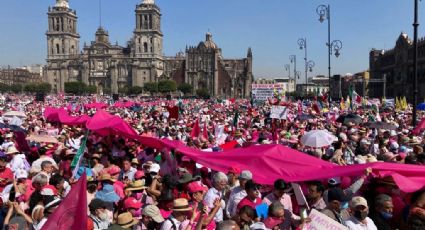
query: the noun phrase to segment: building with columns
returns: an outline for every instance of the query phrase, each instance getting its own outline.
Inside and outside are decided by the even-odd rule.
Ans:
[[[69,7],[68,0],[56,0],[56,4],[48,9],[49,28],[46,34],[48,43],[47,62],[44,74],[45,80],[51,84],[56,92],[64,92],[64,82],[75,81],[81,81],[87,84],[96,86],[100,94],[106,91],[117,93],[123,88],[133,86],[139,86],[143,87],[145,83],[168,79],[176,80],[177,84],[188,83],[192,85],[194,90],[205,88],[209,91],[211,96],[218,97],[249,97],[251,92],[251,85],[253,80],[252,67],[252,52],[249,47],[246,57],[238,59],[226,59],[222,57],[221,49],[214,43],[211,32],[206,34],[206,39],[195,46],[187,47],[184,53],[180,52],[175,57],[167,57],[163,55],[163,35],[161,31],[161,13],[160,9],[153,0],[144,0],[136,6],[135,12],[136,26],[131,40],[124,46],[110,43],[108,31],[100,26],[95,33],[95,40],[88,44],[84,44],[81,51],[78,43],[80,38],[77,28],[77,13]]]

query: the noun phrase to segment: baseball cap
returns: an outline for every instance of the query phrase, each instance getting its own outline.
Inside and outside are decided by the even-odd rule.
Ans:
[[[333,188],[328,190],[328,201],[330,202],[336,200],[342,202],[346,202],[350,200],[350,199],[344,192],[341,188],[337,187],[338,188]]]
[[[340,178],[336,177],[332,178],[331,177],[328,181],[329,185],[335,186],[340,184],[341,182]]]
[[[164,222],[164,219],[160,213],[160,211],[158,207],[154,205],[148,205],[144,207],[142,213],[144,216],[148,216],[152,218],[156,223],[160,223]]]
[[[248,170],[244,170],[244,172],[243,170],[239,176],[239,179],[251,180],[252,178],[252,173]]]
[[[279,179],[275,181],[274,184],[274,189],[279,190],[284,190],[288,187],[286,182],[282,179]]]
[[[141,203],[138,201],[133,197],[131,197],[127,198],[124,202],[124,209],[128,209],[131,208],[136,209],[136,210],[141,208]]]
[[[158,173],[160,169],[160,165],[155,163],[151,165],[149,171],[150,173],[155,172],[153,173]]]
[[[188,191],[191,193],[193,193],[201,191],[205,191],[209,190],[198,181],[194,181],[190,183],[187,186]]]
[[[363,206],[368,207],[368,205],[366,199],[360,196],[356,196],[352,198],[350,203],[350,207],[353,208],[357,207],[358,206]]]

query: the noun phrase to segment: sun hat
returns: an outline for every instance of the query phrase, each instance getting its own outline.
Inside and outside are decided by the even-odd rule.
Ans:
[[[188,200],[184,198],[178,198],[173,201],[173,206],[172,210],[175,211],[179,212],[188,211],[192,210],[188,203]]]
[[[358,206],[363,206],[368,207],[368,205],[366,199],[360,196],[356,196],[352,198],[350,203],[350,207],[352,208],[356,208]]]
[[[138,166],[139,162],[137,158],[133,158],[131,161],[131,164],[137,164]]]
[[[19,153],[19,152],[15,146],[13,145],[11,146],[7,149],[6,155],[7,154],[12,154]]]
[[[141,208],[142,204],[138,200],[133,197],[128,197],[128,198],[124,200],[124,204],[123,205],[124,209],[128,209],[130,208],[135,209],[137,210]]]
[[[115,182],[116,180],[112,178],[110,174],[108,173],[102,173],[104,174],[100,175],[99,181],[106,181]]]
[[[142,213],[144,216],[148,216],[152,218],[156,223],[160,223],[164,222],[164,219],[160,212],[159,208],[157,206],[153,205],[148,205],[144,207]]]
[[[207,187],[202,185],[200,181],[194,181],[192,182],[187,185],[187,189],[189,192],[190,193],[195,193],[201,191],[207,191],[208,189]]]
[[[185,173],[179,178],[178,183],[180,184],[184,184],[197,180],[201,179],[200,178],[199,176],[193,177],[192,174],[188,173]]]
[[[117,224],[124,228],[129,228],[134,225],[136,225],[139,221],[137,219],[133,218],[132,214],[129,212],[125,212],[121,214],[119,214],[117,220]]]
[[[148,188],[145,185],[145,181],[143,180],[137,180],[129,184],[127,188],[124,189],[127,191],[135,191],[142,190]]]

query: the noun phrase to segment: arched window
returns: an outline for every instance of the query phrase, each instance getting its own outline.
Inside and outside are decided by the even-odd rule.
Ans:
[[[144,52],[147,53],[148,51],[148,45],[145,41],[144,46]]]
[[[56,44],[56,54],[59,54],[60,52],[60,45],[58,44]]]

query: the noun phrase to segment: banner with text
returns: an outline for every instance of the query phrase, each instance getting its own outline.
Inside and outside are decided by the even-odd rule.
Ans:
[[[274,84],[252,84],[252,92],[253,100],[256,101],[267,101],[268,99],[273,97],[275,92],[277,91],[280,94],[282,94],[284,88],[284,84],[282,83],[276,83]]]
[[[324,214],[314,209],[313,208],[309,215],[310,220],[312,221],[304,226],[303,230],[348,230],[348,228],[332,219]]]
[[[272,106],[271,109],[270,118],[279,119],[287,119],[287,117],[289,110],[286,106]]]

